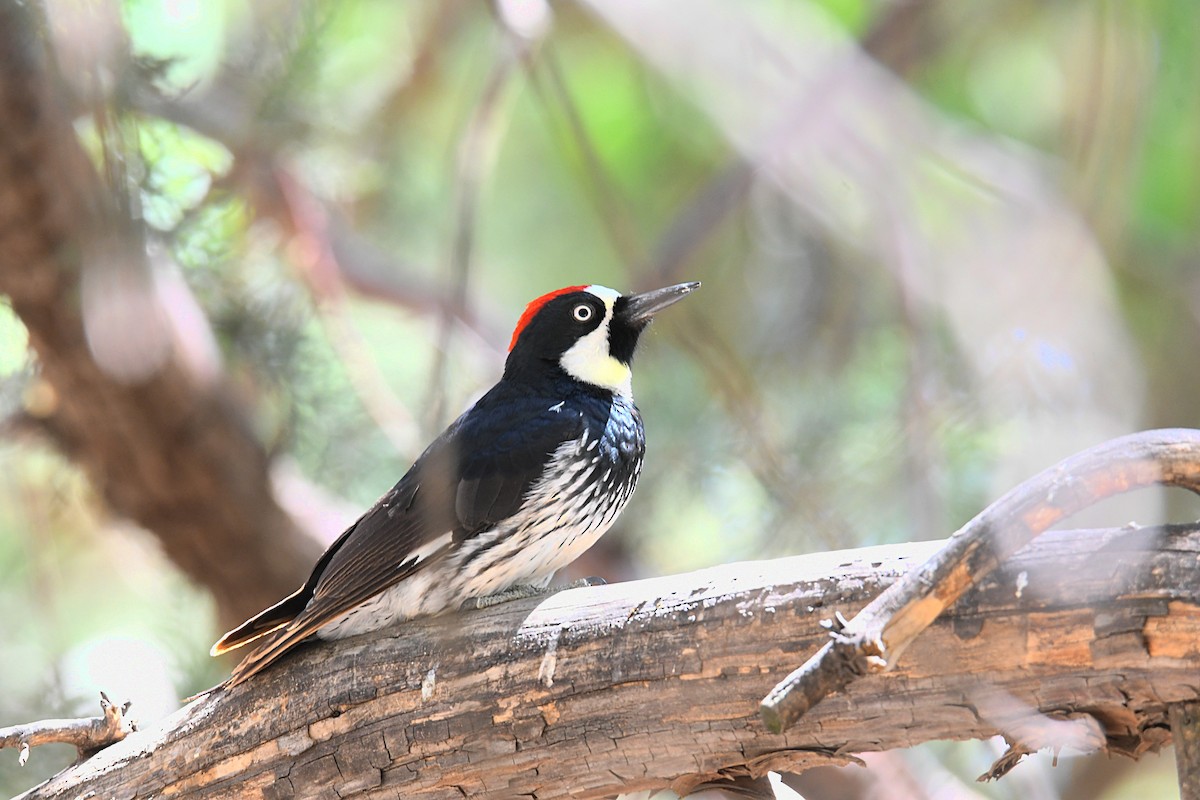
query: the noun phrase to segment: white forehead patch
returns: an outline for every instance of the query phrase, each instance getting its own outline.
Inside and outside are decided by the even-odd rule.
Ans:
[[[620,293],[610,288],[599,285],[592,285],[585,288],[588,293],[592,294],[603,301],[608,309],[611,310],[616,300],[620,295]]]
[[[607,389],[621,396],[632,397],[632,380],[630,368],[611,356],[609,349],[609,329],[612,318],[614,305],[621,293],[600,285],[587,286],[585,290],[605,303],[605,316],[597,328],[581,338],[561,356],[560,364],[568,374],[584,382]]]

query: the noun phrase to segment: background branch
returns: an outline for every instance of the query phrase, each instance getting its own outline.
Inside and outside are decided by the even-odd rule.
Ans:
[[[48,392],[38,411],[59,444],[83,467],[111,509],[156,534],[169,558],[195,582],[212,590],[221,623],[232,625],[293,590],[303,580],[320,551],[319,543],[281,509],[271,490],[265,453],[242,410],[217,375],[184,357],[183,343],[204,335],[204,331],[180,331],[181,320],[170,318],[181,307],[154,295],[143,306],[125,305],[117,287],[96,289],[117,305],[118,325],[111,343],[115,349],[148,346],[136,323],[161,313],[162,327],[153,329],[166,353],[165,360],[137,364],[144,372],[122,375],[97,363],[98,333],[86,331],[79,296],[84,276],[105,280],[119,274],[155,287],[145,252],[122,234],[131,222],[117,217],[60,104],[43,44],[24,5],[7,3],[0,5],[0,288],[26,327]]]

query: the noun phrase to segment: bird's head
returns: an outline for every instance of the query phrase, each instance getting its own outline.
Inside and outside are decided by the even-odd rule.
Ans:
[[[626,396],[631,396],[631,363],[640,335],[657,312],[676,302],[699,287],[700,282],[689,282],[639,294],[625,295],[599,285],[567,287],[544,295],[530,302],[516,325],[510,344],[505,376],[511,379],[560,371],[572,379]]]

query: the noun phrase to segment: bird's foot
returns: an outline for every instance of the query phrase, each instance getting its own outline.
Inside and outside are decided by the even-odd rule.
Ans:
[[[491,607],[516,600],[545,595],[553,592],[551,588],[526,585],[516,585],[506,590],[490,595],[467,599],[461,606],[461,610],[477,610]]]
[[[606,581],[602,578],[593,576],[579,579],[558,587],[544,587],[529,585],[516,585],[504,591],[490,595],[468,599],[460,605],[460,610],[477,610],[491,607],[516,600],[553,594],[564,590],[592,586],[606,585]]]
[[[571,582],[559,588],[563,590],[586,587],[607,585],[607,581],[603,578],[598,576],[592,576],[581,578]]]

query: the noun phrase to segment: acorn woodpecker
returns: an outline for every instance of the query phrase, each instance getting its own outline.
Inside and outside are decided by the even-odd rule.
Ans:
[[[224,635],[211,649],[214,656],[254,642],[256,646],[233,671],[226,685],[233,686],[260,672],[308,637],[336,639],[372,631],[412,617],[545,589],[556,571],[574,560],[609,529],[632,494],[640,473],[644,449],[644,427],[632,397],[630,366],[639,337],[655,314],[700,287],[696,281],[626,296],[603,286],[572,286],[540,296],[527,306],[513,333],[502,378],[425,450],[399,482],[342,534],[321,557],[301,589]]]

